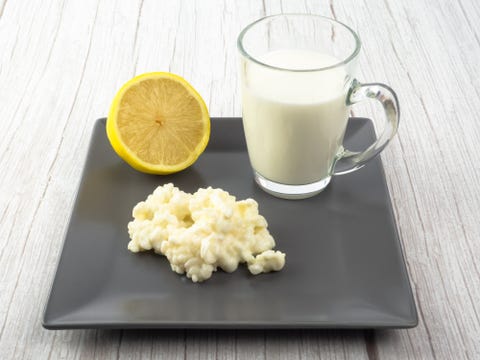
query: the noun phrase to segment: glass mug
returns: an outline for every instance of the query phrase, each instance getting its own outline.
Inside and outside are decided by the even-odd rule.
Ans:
[[[377,83],[362,84],[354,78],[357,58],[362,44],[357,34],[347,26],[335,20],[316,15],[296,14],[282,14],[263,18],[247,26],[239,35],[237,45],[240,53],[243,123],[249,156],[256,182],[262,189],[275,196],[290,199],[300,199],[310,197],[322,191],[330,182],[332,176],[349,173],[360,168],[381,152],[396,133],[399,121],[399,107],[396,95],[388,86]],[[355,152],[345,149],[342,144],[348,120],[349,106],[364,99],[375,99],[382,104],[386,115],[386,124],[378,139],[363,152]]]

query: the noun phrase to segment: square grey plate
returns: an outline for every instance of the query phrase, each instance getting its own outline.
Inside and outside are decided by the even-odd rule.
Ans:
[[[417,326],[418,320],[380,159],[375,159],[364,168],[352,174],[336,177],[324,192],[310,199],[295,201],[278,199],[263,192],[254,182],[247,155],[241,119],[212,119],[211,139],[206,151],[192,167],[175,175],[157,176],[139,173],[119,159],[109,145],[105,132],[105,119],[98,120],[95,126],[86,163],[43,320],[43,327],[50,329],[87,328],[404,328]],[[252,276],[243,264],[231,275],[218,270],[207,282],[196,284],[172,271],[166,258],[149,252],[134,254],[127,250],[128,237],[127,228],[133,206],[160,185],[171,182],[184,191],[193,192],[200,187],[221,187],[240,199],[252,197],[258,201],[260,212],[267,220],[278,249],[287,253],[286,267],[280,272]],[[350,147],[359,149],[370,143],[374,137],[373,125],[368,119],[356,118],[350,120],[345,140]]]

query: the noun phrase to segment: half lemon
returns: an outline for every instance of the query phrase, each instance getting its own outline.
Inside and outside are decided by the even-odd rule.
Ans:
[[[142,172],[154,174],[168,174],[180,171],[193,164],[202,153],[207,145],[210,134],[210,118],[206,104],[198,93],[188,82],[178,75],[164,72],[152,72],[137,76],[125,83],[115,96],[108,115],[106,129],[108,138],[115,152],[125,161],[134,168]]]

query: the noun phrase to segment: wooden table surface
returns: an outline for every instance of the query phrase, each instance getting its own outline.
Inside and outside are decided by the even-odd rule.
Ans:
[[[480,65],[480,3],[475,0],[442,1],[414,0],[247,1],[219,0],[189,1],[122,0],[48,1],[0,0],[0,359],[92,359],[96,358],[175,359],[365,359],[480,359],[480,157],[479,144]],[[241,116],[237,71],[236,35],[247,24],[262,16],[284,12],[316,13],[332,17],[351,25],[364,41],[358,76],[361,81],[378,81],[390,84],[398,93],[403,114],[398,135],[382,156],[419,314],[419,325],[415,329],[383,331],[119,331],[92,330],[46,331],[40,324],[81,173],[94,120],[106,114],[115,91],[133,75],[149,71],[169,71],[182,75],[196,87],[206,101],[212,116]],[[356,115],[375,115],[379,109],[361,105],[353,109]]]

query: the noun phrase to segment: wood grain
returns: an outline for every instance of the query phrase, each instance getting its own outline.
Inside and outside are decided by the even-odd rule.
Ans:
[[[480,109],[479,87],[480,31],[477,25],[480,14],[480,2],[473,0],[450,2],[427,0],[337,1],[292,0],[258,1],[209,0],[201,1],[110,0],[54,1],[0,0],[0,191],[0,359],[318,359],[480,359],[480,224],[480,153],[477,149],[480,127],[477,114]],[[248,23],[262,16],[283,12],[317,13],[335,18],[351,25],[364,41],[358,74],[359,81],[380,81],[390,84],[398,93],[401,103],[402,118],[399,134],[382,156],[420,317],[420,324],[416,329],[397,331],[112,331],[45,331],[39,323],[61,247],[94,120],[105,115],[116,89],[133,75],[152,70],[172,71],[187,78],[205,98],[212,116],[240,116],[235,36]],[[353,109],[356,115],[380,116],[376,106],[360,105]]]

